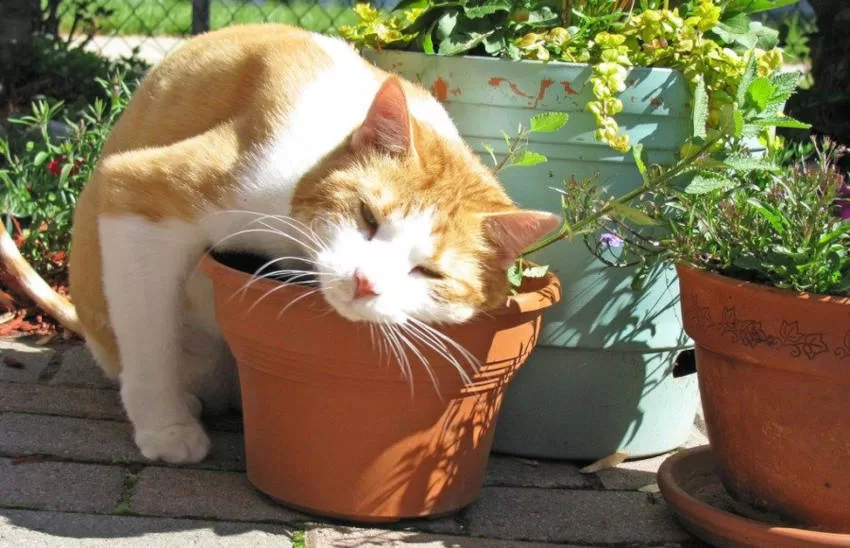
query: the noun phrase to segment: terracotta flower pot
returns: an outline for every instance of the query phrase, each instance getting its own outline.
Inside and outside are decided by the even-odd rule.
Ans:
[[[850,299],[796,294],[679,266],[684,327],[695,341],[699,384],[710,441],[719,475],[730,496],[757,509],[775,513],[796,524],[832,532],[850,532],[850,329]]]
[[[217,321],[238,363],[241,388],[248,478],[257,488],[286,505],[325,516],[361,521],[386,521],[450,513],[472,503],[481,491],[503,390],[537,343],[542,312],[560,299],[560,283],[552,274],[507,300],[502,308],[461,325],[443,328],[443,333],[467,349],[482,365],[466,386],[454,366],[423,343],[417,348],[428,362],[439,392],[417,356],[409,351],[410,380],[406,379],[399,364],[390,360],[386,348],[375,344],[369,324],[350,322],[333,312],[318,292],[307,295],[311,287],[266,280],[254,282],[243,296],[237,294],[251,277],[206,255],[201,268],[214,282]],[[279,311],[292,304],[281,317]]]

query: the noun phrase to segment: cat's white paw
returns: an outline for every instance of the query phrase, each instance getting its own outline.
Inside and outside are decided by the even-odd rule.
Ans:
[[[139,430],[134,438],[144,457],[153,460],[161,459],[166,462],[174,464],[195,463],[205,459],[211,447],[211,442],[199,422],[194,423],[173,425],[159,430]]]

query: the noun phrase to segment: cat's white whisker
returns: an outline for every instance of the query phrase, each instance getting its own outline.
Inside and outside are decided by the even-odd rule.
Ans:
[[[302,241],[287,233],[271,228],[246,228],[230,234],[222,238],[216,243],[211,245],[210,248],[213,249],[220,247],[224,243],[236,237],[254,233],[261,233],[272,234],[287,239],[311,252],[317,256],[320,252],[307,243]]]
[[[312,284],[318,284],[319,280],[302,279],[313,275],[315,273],[308,271],[301,271],[304,273],[294,275],[285,282],[281,282],[279,285],[284,287],[287,283],[292,284],[294,283],[307,285]],[[250,286],[263,278],[264,277],[252,277],[252,279],[240,289],[238,289],[231,294],[230,299],[234,298],[238,295],[244,299],[246,292]],[[276,287],[261,296],[260,301],[272,292],[282,288],[280,287]]]
[[[301,234],[315,244],[320,248],[326,248],[327,246],[325,242],[321,240],[318,234],[303,223],[294,218],[277,215],[268,215],[267,218],[270,218],[282,223],[285,225]]]
[[[309,239],[319,247],[326,248],[326,244],[321,240],[317,233],[304,223],[296,218],[282,215],[276,215],[246,210],[229,209],[211,213],[206,216],[211,217],[216,215],[225,214],[254,215],[256,217],[245,223],[242,227],[246,227],[255,222],[261,222],[267,219],[273,219],[283,223],[297,231]]]
[[[447,347],[442,342],[426,332],[421,331],[418,326],[405,322],[403,326],[409,333],[423,344],[427,346],[453,366],[457,370],[462,373],[463,368],[455,356],[451,352],[451,350]]]
[[[440,396],[440,392],[439,383],[432,369],[428,359],[416,345],[417,340],[421,341],[421,339],[411,330],[409,325],[402,323],[397,325],[399,326],[401,335],[407,334],[411,335],[413,340],[406,337],[401,338],[408,346],[413,353],[419,358],[420,362],[431,380],[433,387],[439,398]]]
[[[398,339],[395,328],[393,324],[386,323],[382,324],[385,329],[385,333],[390,344],[394,355],[404,377],[409,383],[412,383],[412,379],[410,371],[409,364],[406,354]]]
[[[277,262],[291,260],[303,260],[306,262],[316,263],[309,259],[302,259],[298,257],[290,256],[286,256],[270,260],[257,269],[255,271],[249,281],[245,283],[239,291],[244,293],[248,288],[259,280],[265,278],[269,278],[275,275],[284,274],[289,272],[296,273],[303,273],[309,271],[299,270],[281,270],[259,275],[266,268]]]
[[[298,302],[322,290],[319,288],[315,288],[308,291],[299,296],[291,301],[284,307],[279,311],[276,317],[279,320],[286,311],[292,306]]]
[[[473,372],[477,372],[480,366],[480,363],[475,356],[464,347],[443,333],[427,324],[413,317],[409,317],[408,321],[417,326],[425,333],[437,338],[457,350],[461,355],[467,361]],[[471,384],[471,379],[463,367],[457,367],[459,373],[466,384]]]

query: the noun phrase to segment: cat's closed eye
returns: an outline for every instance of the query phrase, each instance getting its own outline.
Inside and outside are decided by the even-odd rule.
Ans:
[[[370,240],[375,235],[379,227],[379,224],[374,214],[371,209],[366,203],[361,201],[360,208],[361,217],[366,226]]]
[[[427,278],[434,279],[444,279],[445,276],[441,273],[426,267],[422,266],[417,266],[412,269],[410,273],[416,273],[421,275]]]

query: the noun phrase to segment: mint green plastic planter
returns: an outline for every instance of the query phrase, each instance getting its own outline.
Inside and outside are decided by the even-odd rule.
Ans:
[[[598,459],[620,449],[638,457],[665,452],[686,442],[699,400],[694,375],[672,378],[673,358],[692,344],[682,330],[678,300],[678,283],[673,268],[654,271],[646,290],[637,294],[630,289],[632,269],[611,269],[595,258],[581,241],[557,243],[532,258],[551,267],[562,280],[565,294],[560,304],[546,315],[541,342],[507,391],[495,437],[494,450],[522,456],[571,459]],[[589,65],[526,61],[516,62],[480,57],[445,57],[398,51],[368,52],[363,54],[380,67],[422,84],[443,102],[468,143],[490,162],[485,143],[500,153],[506,150],[501,131],[511,134],[537,112],[568,111],[569,123],[557,133],[531,135],[530,150],[547,155],[549,162],[528,168],[508,168],[500,177],[514,200],[522,206],[559,212],[560,200],[553,188],[561,188],[565,179],[599,173],[599,183],[619,194],[640,185],[640,177],[630,155],[622,155],[594,140],[594,119],[583,109],[590,98]],[[623,95],[624,111],[616,118],[633,143],[643,143],[652,162],[671,162],[687,136],[689,119],[689,92],[681,75],[669,69],[632,69]]]

